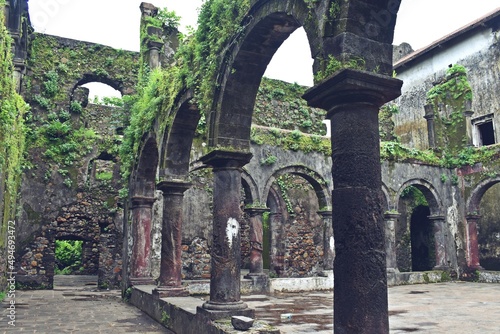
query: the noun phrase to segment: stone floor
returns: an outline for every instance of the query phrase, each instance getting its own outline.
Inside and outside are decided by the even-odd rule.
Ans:
[[[50,334],[73,333],[100,333],[107,334],[136,333],[172,333],[136,308],[122,301],[119,291],[97,291],[97,281],[95,276],[56,276],[54,290],[32,291],[16,291],[15,327],[9,325],[9,308],[8,299],[1,303],[0,324],[0,333],[42,333]]]
[[[65,276],[66,282],[60,281],[52,291],[18,291],[16,295],[16,327],[8,326],[8,305],[4,300],[0,315],[0,333],[171,333],[137,309],[121,301],[119,291],[95,291],[95,283],[92,278],[81,277],[75,280]],[[420,285],[403,285],[389,288],[390,334],[414,333],[443,334],[480,334],[500,332],[500,284],[468,283],[457,282]],[[326,292],[311,292],[299,294],[284,294],[243,296],[244,301],[251,307],[256,309],[257,318],[268,321],[278,327],[282,333],[292,334],[305,333],[332,333],[333,309],[333,294]]]
[[[442,334],[473,334],[500,333],[500,284],[452,282],[448,283],[423,284],[389,287],[390,334],[417,333]],[[264,296],[251,296],[243,297],[250,307],[256,308],[256,317],[266,320],[280,329],[284,333],[290,334],[307,333],[333,333],[333,293],[311,293],[298,294],[278,294],[272,297]]]

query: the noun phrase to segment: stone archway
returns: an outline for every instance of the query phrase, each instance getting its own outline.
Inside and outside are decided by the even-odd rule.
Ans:
[[[266,236],[270,245],[270,269],[280,277],[292,277],[309,276],[316,272],[333,269],[333,232],[331,218],[329,189],[325,180],[316,172],[305,166],[289,166],[275,171],[266,182],[263,191],[263,198],[267,198],[267,206],[271,209],[268,227],[269,232]],[[299,254],[293,254],[292,247],[300,249]],[[302,257],[299,262],[298,257]],[[310,237],[302,237],[306,235]]]
[[[417,271],[436,269],[440,269],[445,270],[449,269],[449,259],[450,255],[447,251],[447,234],[445,220],[445,216],[442,214],[443,208],[441,199],[435,187],[428,181],[424,179],[412,179],[405,182],[397,191],[397,200],[398,223],[396,227],[396,238],[398,253],[398,267],[408,270]]]
[[[479,239],[478,234],[478,224],[481,218],[480,205],[483,198],[487,191],[500,182],[500,177],[495,177],[486,179],[480,182],[475,186],[466,202],[466,222],[467,230],[466,228],[467,244],[467,266],[472,269],[478,270],[483,269],[480,263]]]
[[[152,208],[155,201],[155,183],[159,157],[156,137],[152,134],[143,137],[143,139],[138,162],[131,179],[130,209],[132,218],[131,231],[133,243],[130,261],[130,273],[129,280],[131,285],[150,284],[155,284],[151,275],[151,241],[152,219]]]
[[[212,106],[208,108],[209,146],[214,150],[202,158],[203,163],[214,169],[214,219],[210,300],[201,308],[209,317],[215,317],[215,313],[247,314],[246,307],[240,300],[239,269],[239,223],[241,212],[239,205],[241,168],[250,161],[249,145],[250,128],[255,98],[261,77],[272,56],[282,42],[298,27],[303,25],[308,35],[315,63],[315,72],[325,69],[332,55],[345,67],[354,58],[363,58],[364,70],[340,70],[304,95],[310,106],[326,109],[332,124],[333,178],[336,184],[333,206],[333,217],[339,222],[337,232],[340,237],[341,256],[337,258],[335,278],[342,284],[335,284],[335,330],[360,333],[388,332],[387,289],[381,195],[378,123],[378,110],[385,103],[399,96],[402,82],[388,77],[392,72],[392,37],[399,1],[380,1],[374,4],[354,0],[342,3],[337,9],[328,1],[309,2],[291,1],[254,1],[237,34],[228,44],[219,67]],[[364,240],[372,246],[367,251],[365,243],[358,240]],[[223,237],[231,230],[231,238]],[[367,287],[361,294],[359,286]],[[381,15],[387,19],[377,20]]]

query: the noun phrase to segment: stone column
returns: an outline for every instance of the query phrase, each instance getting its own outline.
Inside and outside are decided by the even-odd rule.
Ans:
[[[471,109],[471,105],[472,101],[468,100],[464,103],[465,111],[463,112],[464,118],[465,116],[466,128],[467,142],[467,146],[472,147],[473,145],[473,135],[471,118],[474,113]]]
[[[256,276],[260,276],[264,275],[263,268],[263,229],[262,216],[264,212],[268,212],[270,210],[267,208],[246,208],[245,211],[249,214],[250,230],[250,268],[249,274],[244,277],[247,278],[252,278]]]
[[[213,320],[229,317],[235,315],[243,315],[253,317],[253,310],[249,309],[247,305],[241,301],[240,283],[241,265],[241,247],[240,226],[242,219],[242,211],[240,207],[241,193],[241,168],[250,161],[252,154],[237,152],[216,150],[201,158],[202,162],[212,167],[214,175],[213,202],[213,236],[211,252],[210,300],[197,309],[203,314]]]
[[[322,217],[324,229],[323,248],[323,254],[324,270],[333,270],[334,266],[335,252],[334,246],[335,247],[333,231],[332,212],[328,210],[329,211],[318,211],[318,214]]]
[[[428,216],[429,220],[433,223],[433,227],[435,243],[436,264],[433,270],[449,270],[448,258],[446,248],[445,220],[445,217],[440,215],[433,216]]]
[[[428,104],[424,106],[425,111],[425,115],[424,117],[427,121],[428,138],[428,142],[429,148],[435,148],[436,146],[435,136],[434,111],[432,104]]]
[[[284,225],[282,224],[283,216],[281,212],[276,212],[274,213],[270,213],[269,219],[270,225],[271,242],[270,247],[271,258],[270,261],[270,272],[274,272],[276,275],[280,276],[284,268],[283,248],[280,241],[280,237],[279,228]]]
[[[334,294],[334,333],[373,334],[389,333],[384,222],[382,216],[382,192],[378,119],[379,108],[385,103],[399,96],[402,82],[397,79],[362,71],[343,69],[305,93],[304,97],[311,106],[325,109],[331,122],[332,132],[332,175],[335,186],[332,195],[332,215],[335,239]]]
[[[183,296],[189,295],[188,291],[183,287],[181,282],[182,272],[182,235],[183,213],[183,198],[184,192],[190,188],[191,184],[183,181],[162,181],[156,187],[163,192],[163,210],[162,233],[161,255],[159,285],[153,292],[154,295],[160,298],[166,297]]]
[[[150,69],[155,69],[160,67],[161,66],[160,55],[160,51],[163,45],[163,43],[151,40],[147,42],[148,52],[148,57],[149,61],[148,61]]]
[[[467,263],[468,267],[472,269],[482,270],[485,269],[481,267],[479,257],[478,235],[477,224],[481,216],[473,214],[466,215],[467,225],[467,246],[468,250],[467,259]]]
[[[386,252],[386,258],[387,272],[394,273],[399,271],[397,268],[396,245],[395,224],[400,215],[399,213],[384,213],[385,226],[385,230]]]
[[[132,199],[131,212],[132,210],[132,227],[133,245],[130,263],[130,283],[133,285],[150,285],[155,284],[153,279],[151,276],[151,239],[152,217],[152,207],[155,199],[150,197],[134,196]]]

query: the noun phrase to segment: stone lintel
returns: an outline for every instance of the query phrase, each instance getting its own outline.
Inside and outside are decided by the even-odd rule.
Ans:
[[[253,155],[252,153],[248,152],[229,151],[223,150],[213,150],[213,151],[202,157],[201,160],[204,164],[208,165],[214,168],[240,168],[249,163]]]
[[[192,183],[181,180],[165,180],[159,182],[156,187],[157,189],[162,191],[164,195],[169,194],[182,194],[192,186]]]
[[[372,104],[378,107],[400,96],[401,92],[402,81],[401,80],[382,75],[369,72],[350,69],[343,69],[336,72],[329,77],[308,90],[303,96],[310,106],[324,109],[331,113],[337,106],[345,104],[364,103]]]
[[[154,204],[155,200],[155,198],[154,197],[138,196],[133,196],[131,199],[132,204],[132,208],[141,207],[150,207]]]

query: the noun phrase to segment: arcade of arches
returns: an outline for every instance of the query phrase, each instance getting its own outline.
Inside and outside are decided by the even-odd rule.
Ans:
[[[273,277],[303,278],[334,273],[334,326],[337,333],[389,333],[387,285],[403,283],[401,272],[440,270],[453,278],[475,274],[476,270],[500,270],[499,217],[494,215],[499,179],[495,163],[470,166],[439,166],[415,160],[380,159],[379,108],[400,96],[402,81],[392,77],[392,37],[400,1],[254,0],[250,1],[206,0],[200,14],[200,27],[193,37],[179,42],[176,29],[158,20],[158,9],[149,3],[141,3],[141,52],[137,53],[31,32],[26,1],[9,1],[4,6],[14,49],[13,67],[20,84],[18,91],[31,106],[30,119],[26,120],[27,162],[20,185],[17,266],[19,284],[25,288],[53,288],[55,240],[83,240],[82,272],[97,273],[101,287],[121,287],[125,291],[153,284],[152,298],[189,295],[184,280],[210,279],[210,299],[196,310],[200,316],[216,319],[238,315],[253,316],[253,312],[241,299],[241,271],[251,280],[255,291],[266,292]],[[261,79],[267,65],[283,41],[300,26],[306,30],[314,60],[315,86],[306,91],[304,87]],[[124,105],[116,107],[91,104],[84,83],[102,82],[116,89],[124,96]],[[324,136],[323,118],[331,122],[331,139]]]

